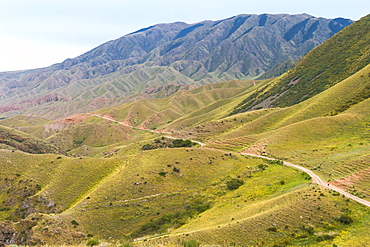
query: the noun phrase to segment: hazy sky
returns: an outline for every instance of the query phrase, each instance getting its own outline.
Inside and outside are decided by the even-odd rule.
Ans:
[[[241,14],[283,13],[294,14],[307,13],[315,16],[328,18],[343,17],[356,20],[368,14],[370,7],[370,0],[255,0],[251,1],[239,0],[138,0],[0,0],[0,71],[18,70],[45,67],[79,55],[107,41],[118,38],[129,33],[154,24],[181,21],[193,23],[205,20],[218,20]]]

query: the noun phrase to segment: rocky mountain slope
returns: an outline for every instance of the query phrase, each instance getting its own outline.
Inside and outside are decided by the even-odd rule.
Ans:
[[[367,15],[357,22],[345,29],[323,44],[310,52],[299,61],[296,66],[285,74],[278,78],[272,83],[244,99],[242,103],[235,109],[233,113],[241,112],[253,109],[278,106],[280,107],[291,106],[307,99],[319,93],[340,82],[349,76],[354,74],[367,66],[370,62],[370,15]]]
[[[205,84],[235,79],[247,79],[281,74],[303,55],[351,23],[351,20],[341,18],[333,19],[317,18],[306,14],[296,15],[240,15],[220,21],[205,21],[194,24],[178,23],[160,24],[145,28],[106,43],[76,58],[42,69],[27,71],[0,73],[0,112],[4,115],[25,114],[55,118],[79,112],[95,110],[107,106],[118,105],[139,97],[158,97],[174,92],[173,88],[168,91],[164,85],[190,85],[199,86]],[[165,92],[155,94],[145,93],[145,89],[159,88]],[[176,91],[182,88],[176,86]]]

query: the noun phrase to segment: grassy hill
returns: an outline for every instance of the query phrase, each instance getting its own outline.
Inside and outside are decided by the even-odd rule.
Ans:
[[[0,125],[0,144],[2,148],[14,150],[20,150],[25,152],[38,154],[45,153],[59,153],[58,149],[54,146],[47,143],[45,141],[22,132]]]
[[[207,146],[224,150],[241,151],[245,150],[249,152],[272,155],[304,165],[314,169],[326,178],[347,189],[351,190],[369,197],[367,174],[368,167],[366,163],[369,157],[370,138],[369,133],[369,122],[370,110],[369,106],[370,66],[366,66],[365,68],[341,82],[320,94],[299,104],[286,108],[263,110],[244,113],[205,124],[198,128],[191,128],[183,132],[183,137],[191,136],[207,142]]]
[[[160,129],[161,127],[167,130],[176,130],[180,129],[225,116],[230,109],[235,106],[235,103],[241,95],[247,94],[269,81],[258,82],[249,80],[250,81],[232,81],[210,84],[194,89],[180,91],[167,98],[161,99],[142,99],[119,107],[103,109],[95,112],[98,114],[109,116],[117,120],[122,121],[130,125],[142,127],[150,129]]]
[[[1,151],[1,158],[9,162],[2,169],[2,181],[7,181],[9,193],[2,191],[2,208],[9,208],[2,211],[2,217],[11,219],[24,218],[33,222],[33,233],[28,233],[28,244],[43,241],[50,243],[74,243],[67,238],[74,234],[78,237],[74,241],[86,239],[87,235],[100,239],[120,239],[125,242],[131,239],[149,235],[167,233],[169,228],[181,227],[172,233],[166,243],[194,239],[204,244],[237,244],[248,240],[250,244],[273,243],[314,243],[332,239],[340,235],[341,231],[353,226],[341,223],[340,216],[347,215],[359,225],[363,224],[360,219],[367,212],[364,208],[344,200],[333,193],[308,185],[304,174],[276,163],[208,149],[189,148],[185,149],[167,149],[146,151],[134,155],[107,159],[87,158],[70,158],[52,155],[33,155],[16,152]],[[24,199],[14,192],[26,186],[30,188]],[[240,187],[229,187],[228,183],[233,180],[244,181]],[[48,213],[58,213],[57,216],[36,216],[33,211]],[[21,160],[31,160],[26,167],[22,166]],[[62,235],[55,233],[63,229],[66,233]],[[164,240],[155,238],[148,243]],[[232,230],[236,235],[228,234]],[[342,211],[349,208],[351,212]]]

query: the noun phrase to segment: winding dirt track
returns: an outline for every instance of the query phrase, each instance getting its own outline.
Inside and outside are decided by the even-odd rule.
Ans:
[[[312,182],[320,185],[323,187],[336,191],[341,194],[366,206],[370,207],[370,202],[353,195],[339,188],[334,186],[329,183],[324,181],[316,174],[312,171],[306,168],[289,162],[283,161],[284,165],[298,169],[305,172],[312,177]],[[264,156],[241,152],[240,154],[257,157],[266,159],[271,160],[277,160],[272,158]]]
[[[283,161],[283,164],[290,167],[300,170],[307,173],[312,178],[312,182],[317,184],[325,188],[327,188],[335,191],[345,196],[346,197],[358,202],[359,203],[364,205],[370,207],[370,202],[353,195],[337,187],[332,185],[329,183],[324,181],[316,174],[313,171],[306,168],[289,162]],[[91,114],[91,115],[111,121],[134,129],[143,130],[148,131],[153,133],[168,134],[172,134],[168,132],[162,132],[154,130],[150,130],[142,128],[135,127],[113,119],[106,117],[100,116],[95,114]],[[240,152],[240,154],[250,156],[266,159],[271,160],[276,160],[276,159],[260,155],[253,154],[244,152]],[[198,144],[202,146],[202,148],[206,144],[198,141],[190,140],[193,142]],[[175,139],[180,139],[170,136],[165,136],[166,138]]]

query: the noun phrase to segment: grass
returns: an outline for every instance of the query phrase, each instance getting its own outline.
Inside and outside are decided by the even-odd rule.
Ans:
[[[245,158],[227,158],[221,153],[215,151],[191,149],[182,150],[180,149],[162,150],[157,150],[147,151],[139,155],[132,156],[128,161],[129,165],[98,190],[88,199],[81,204],[86,211],[79,213],[80,217],[107,217],[112,219],[111,224],[118,224],[110,234],[117,235],[125,233],[130,234],[129,228],[136,227],[154,217],[159,217],[170,212],[176,213],[179,209],[183,208],[183,203],[194,198],[202,197],[202,189],[206,189],[213,181],[217,176],[225,176],[237,168]],[[164,178],[157,173],[162,171],[168,172]],[[205,167],[206,165],[208,172],[207,176],[201,172]],[[120,221],[116,218],[116,214],[126,219],[124,221]],[[136,211],[140,213],[134,218],[129,217]],[[97,214],[96,211],[105,210],[104,214]],[[162,162],[163,157],[167,157],[165,163]],[[177,172],[173,171],[175,167],[180,170]],[[147,205],[151,205],[149,209],[145,209]],[[211,199],[214,195],[210,193]],[[131,223],[135,221],[137,225]],[[140,203],[139,207],[136,205]],[[166,207],[162,208],[164,204]]]
[[[98,182],[117,168],[121,163],[116,160],[109,160],[88,158],[80,159],[74,159],[66,157],[51,155],[33,155],[16,152],[3,151],[1,154],[2,158],[8,162],[3,165],[1,175],[4,181],[8,181],[8,189],[2,191],[2,195],[5,200],[1,203],[3,207],[11,206],[12,210],[7,213],[4,217],[8,216],[16,210],[17,217],[24,217],[27,212],[23,211],[18,208],[19,204],[28,197],[30,198],[29,204],[33,207],[42,211],[48,212],[50,209],[54,212],[60,212],[65,210],[96,186]],[[40,201],[45,201],[45,204],[53,203],[56,207],[50,207],[43,205]]]
[[[131,129],[122,125],[118,125],[111,123],[105,124],[82,124],[63,130],[55,135],[45,139],[50,143],[57,146],[61,149],[67,152],[82,146],[85,145],[92,147],[100,147],[115,143],[124,141],[131,138],[137,134],[137,131]]]
[[[207,143],[207,146],[227,150],[240,151],[244,149],[253,152],[261,153],[284,158],[311,168],[328,180],[334,180],[350,176],[351,182],[363,193],[368,195],[365,179],[358,175],[369,167],[366,164],[369,145],[368,125],[369,121],[369,99],[366,99],[366,90],[370,82],[368,75],[370,68],[369,65],[359,72],[322,93],[293,107],[270,110],[260,110],[266,113],[244,124],[239,124],[240,118],[245,115],[249,115],[255,112],[245,113],[235,116],[236,125],[229,125],[223,129],[223,134],[218,135]],[[336,111],[342,105],[347,105],[345,111]],[[230,117],[222,121],[230,120],[234,117]],[[344,185],[349,189],[350,184]],[[352,101],[352,105],[347,104]]]
[[[244,99],[234,110],[231,114],[235,114],[267,105],[267,107],[284,107],[291,106],[310,98],[320,93],[333,86],[359,71],[370,63],[369,43],[370,38],[369,31],[369,24],[370,16],[368,15],[341,31],[325,42],[308,53],[289,71],[276,79],[270,84],[252,94]]]
[[[210,210],[204,213],[190,224],[186,225],[173,233],[167,236],[147,240],[148,243],[140,242],[134,246],[147,246],[159,244],[174,243],[179,243],[191,239],[195,239],[203,245],[239,246],[248,245],[287,245],[328,246],[341,234],[360,225],[364,227],[368,219],[363,220],[363,216],[368,214],[368,209],[353,203],[349,203],[339,197],[331,195],[329,191],[323,191],[316,187],[310,187],[297,188],[289,193],[285,193],[284,195],[260,202],[245,203],[242,195],[239,202],[235,198],[232,204],[222,207],[216,205]],[[349,215],[357,222],[350,225],[343,225],[337,219],[343,215],[343,210],[348,212],[349,207],[352,211]],[[365,241],[363,240],[355,240],[355,235],[351,232],[348,238],[355,242]],[[223,223],[218,219],[219,216],[232,217]],[[206,225],[206,222],[212,222],[219,221],[216,225]],[[224,212],[234,212],[234,215]],[[337,238],[338,243],[341,237]],[[246,215],[240,215],[240,212]],[[369,239],[368,235],[365,239]]]
[[[53,146],[48,144],[43,140],[33,136],[17,130],[7,127],[0,125],[0,144],[7,146],[7,149],[20,150],[31,153],[58,153],[59,151]]]
[[[150,129],[163,127],[169,123],[168,129],[178,129],[186,126],[193,125],[210,120],[215,118],[215,115],[224,115],[223,111],[230,107],[224,106],[240,94],[244,94],[250,91],[253,85],[253,81],[243,81],[239,82],[233,81],[206,85],[196,89],[180,91],[167,98],[161,99],[143,99],[132,103],[126,104],[116,108],[104,109],[97,111],[98,114],[113,116],[116,120],[124,121],[135,126],[143,126]]]
[[[130,156],[106,159],[94,158],[71,158],[52,155],[42,156],[38,159],[33,155],[18,152],[14,153],[3,151],[2,156],[15,164],[21,164],[20,160],[33,160],[28,167],[24,167],[20,176],[13,175],[16,180],[12,181],[13,185],[18,184],[20,180],[31,179],[41,185],[41,191],[30,198],[45,197],[55,203],[58,210],[63,212],[58,215],[72,230],[76,227],[100,239],[123,239],[137,237],[149,234],[165,233],[169,230],[199,219],[197,215],[202,212],[202,218],[207,211],[229,209],[228,214],[221,218],[222,222],[229,221],[231,217],[238,219],[245,217],[233,209],[234,202],[240,201],[243,209],[249,203],[241,203],[247,199],[250,203],[280,196],[305,181],[303,177],[295,176],[297,172],[281,165],[266,163],[262,160],[205,149],[191,148],[185,149],[162,149],[146,151]],[[237,178],[244,181],[244,185],[232,191],[227,190],[227,184],[228,178]],[[44,219],[56,229],[61,223],[55,223],[54,218]],[[38,232],[42,230],[41,220],[34,229]],[[35,202],[35,207],[42,211],[47,209]],[[150,228],[149,224],[163,225],[163,227]],[[158,175],[159,172],[167,172],[165,177]],[[200,226],[208,221],[195,224]],[[281,180],[286,181],[282,186]],[[18,203],[22,203],[20,197]]]

